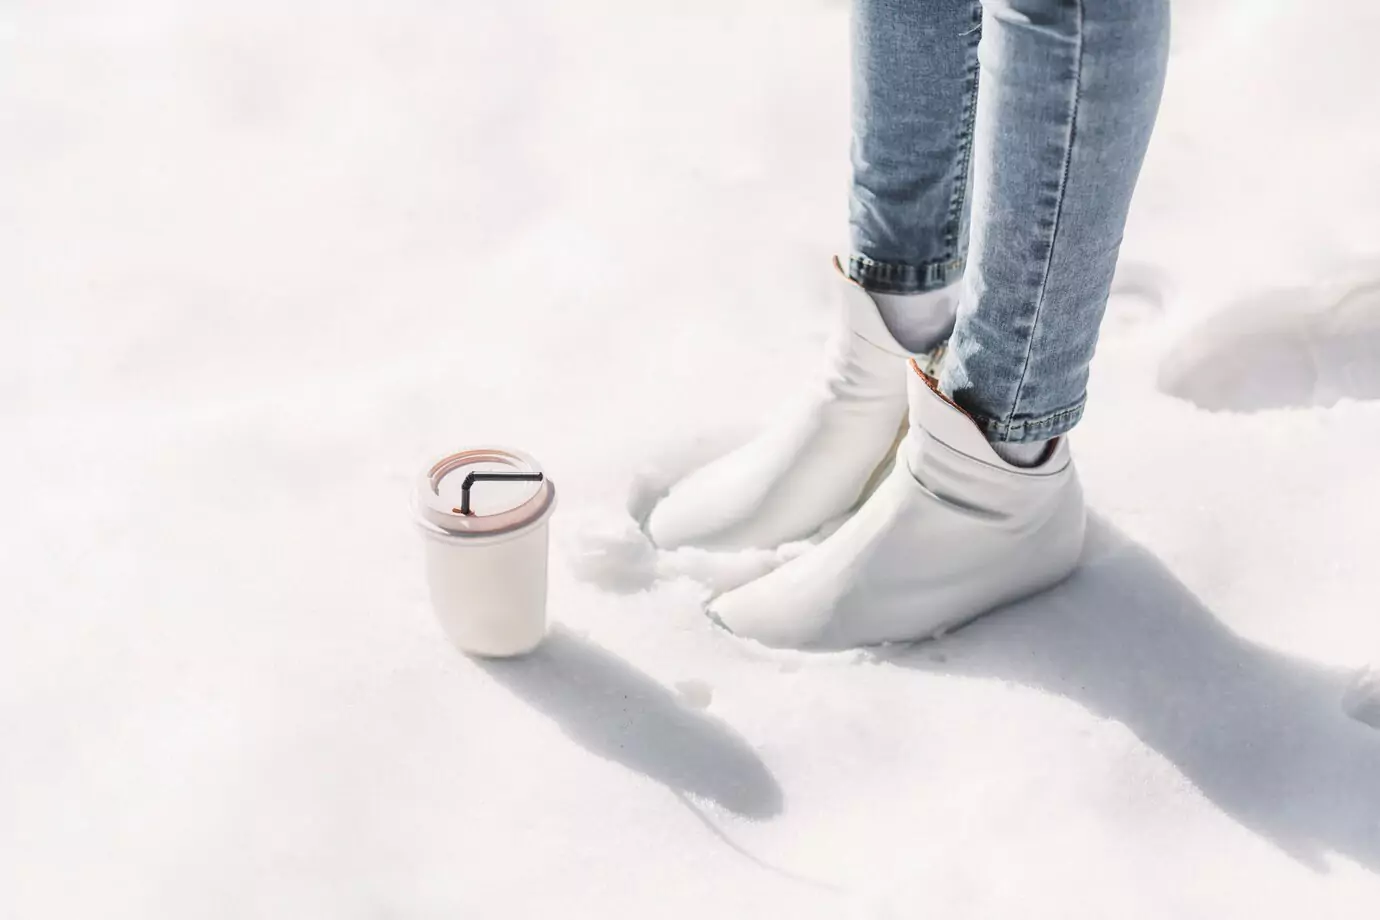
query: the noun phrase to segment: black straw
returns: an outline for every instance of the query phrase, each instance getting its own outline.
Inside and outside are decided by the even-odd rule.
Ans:
[[[544,474],[540,472],[534,473],[526,473],[484,472],[476,471],[468,474],[462,485],[462,501],[459,509],[453,509],[463,515],[471,515],[471,488],[476,482],[487,481],[528,481],[541,482],[544,478]]]

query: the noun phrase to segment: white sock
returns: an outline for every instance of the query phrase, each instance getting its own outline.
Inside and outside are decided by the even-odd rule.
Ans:
[[[954,284],[937,290],[910,294],[870,293],[887,327],[899,344],[915,354],[924,354],[946,340],[953,330],[958,299],[958,285]]]
[[[1051,439],[1027,442],[990,442],[993,449],[1002,459],[1014,466],[1025,468],[1037,467],[1046,457],[1052,443]]]
[[[934,291],[906,294],[869,292],[890,332],[903,347],[916,354],[925,354],[948,339],[954,328],[959,286],[955,284]],[[1038,466],[1048,455],[1052,440],[1026,442],[991,442],[994,451],[1006,462],[1018,467],[1027,468]]]

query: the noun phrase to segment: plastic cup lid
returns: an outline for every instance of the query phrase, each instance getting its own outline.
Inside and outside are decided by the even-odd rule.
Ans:
[[[533,458],[522,452],[499,447],[461,451],[441,459],[422,474],[418,486],[418,510],[424,520],[450,533],[488,536],[518,530],[543,518],[552,508],[555,496],[554,486]]]

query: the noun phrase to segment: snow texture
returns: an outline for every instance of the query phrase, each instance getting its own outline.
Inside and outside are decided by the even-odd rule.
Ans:
[[[1380,84],[1373,73],[1380,9],[1365,0],[1201,0],[1177,5],[1169,88],[1136,203],[1076,451],[1095,518],[1084,567],[1068,584],[928,644],[821,655],[768,650],[727,635],[702,615],[704,600],[808,547],[753,554],[656,553],[636,525],[675,478],[749,434],[805,381],[832,319],[829,255],[843,246],[847,177],[847,5],[841,2],[519,3],[20,0],[0,8],[0,317],[0,502],[0,917],[218,917],[1373,918],[1380,915],[1380,572],[1375,508],[1380,488]],[[515,444],[540,458],[558,485],[548,642],[525,660],[476,662],[453,651],[430,614],[407,494],[423,465],[449,450],[483,444]]]

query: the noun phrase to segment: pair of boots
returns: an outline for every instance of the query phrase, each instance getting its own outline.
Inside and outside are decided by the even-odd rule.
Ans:
[[[836,261],[844,294],[844,324],[831,346],[823,385],[804,412],[783,420],[754,440],[680,481],[653,511],[647,523],[649,535],[661,547],[697,546],[715,549],[769,547],[808,537],[851,512],[846,522],[816,546],[762,578],[713,599],[708,612],[733,633],[776,647],[837,648],[921,639],[940,634],[986,612],[1056,584],[1073,571],[1082,550],[1085,521],[1083,497],[1064,438],[1055,441],[1038,465],[1020,468],[1000,458],[972,418],[940,392],[925,357],[909,353],[891,333],[872,295],[843,275]]]

